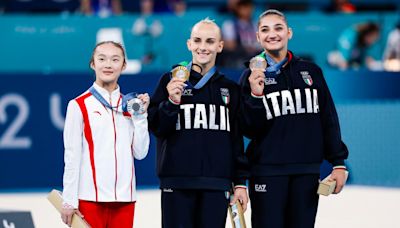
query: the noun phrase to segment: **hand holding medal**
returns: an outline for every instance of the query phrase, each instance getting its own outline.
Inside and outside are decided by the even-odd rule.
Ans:
[[[259,96],[263,95],[264,87],[265,83],[265,75],[264,73],[266,69],[267,65],[266,59],[260,56],[255,56],[250,60],[249,67],[251,71],[251,73],[248,79],[250,84],[251,89],[251,93],[255,96]]]
[[[186,85],[185,82],[189,79],[190,73],[188,69],[184,66],[176,66],[171,72],[172,78],[170,82],[168,83],[166,87],[168,92],[170,101],[175,104],[179,104],[181,100],[182,93]]]
[[[140,94],[133,98],[127,101],[127,111],[132,115],[140,115],[146,113],[149,105],[150,101],[149,95],[146,93],[144,94]]]

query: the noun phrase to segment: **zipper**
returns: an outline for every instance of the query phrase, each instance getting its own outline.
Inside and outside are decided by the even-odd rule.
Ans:
[[[292,82],[293,82],[291,78],[291,73],[292,69],[290,65],[291,63],[292,56],[290,52],[288,52],[289,57],[288,61],[285,66],[281,68],[281,74],[282,72],[285,76],[286,85],[288,90],[290,91],[290,90],[292,86]],[[289,72],[284,72],[287,71]]]
[[[116,201],[117,199],[117,183],[118,177],[117,173],[118,167],[117,157],[116,142],[117,135],[116,131],[115,118],[114,114],[115,110],[111,110],[112,116],[113,125],[114,131],[114,149],[115,167],[115,177],[114,192],[114,196]],[[110,104],[112,105],[111,93],[110,96]],[[120,101],[120,98],[117,103],[117,108]]]
[[[289,78],[288,73],[287,75],[284,71],[283,73],[283,69],[282,72],[284,75],[285,80],[286,84],[288,90],[290,91]]]
[[[287,89],[290,90],[292,86],[291,71],[291,66],[288,64],[286,67],[281,69],[281,73],[285,74],[284,75],[284,76],[286,83]]]

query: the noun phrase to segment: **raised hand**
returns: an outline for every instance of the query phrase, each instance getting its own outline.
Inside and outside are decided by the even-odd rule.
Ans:
[[[138,98],[143,102],[144,112],[144,113],[147,112],[148,107],[150,103],[150,98],[148,94],[149,93],[143,93],[145,94],[140,94],[136,97]]]
[[[261,70],[255,70],[253,71],[252,71],[248,79],[250,84],[252,94],[258,96],[263,95],[264,87],[265,75],[263,71]]]
[[[184,88],[186,85],[182,79],[174,78],[173,77],[169,83],[168,83],[166,87],[169,95],[169,98],[173,101],[177,103],[179,103],[181,102],[181,98]]]

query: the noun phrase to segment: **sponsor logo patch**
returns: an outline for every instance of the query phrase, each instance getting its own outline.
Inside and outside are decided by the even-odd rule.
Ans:
[[[276,79],[274,78],[268,78],[266,77],[264,81],[265,86],[266,85],[270,85],[277,84]]]
[[[182,92],[182,96],[193,96],[192,89],[184,89],[183,94]]]
[[[267,192],[266,185],[267,184],[255,184],[255,191],[258,192]]]

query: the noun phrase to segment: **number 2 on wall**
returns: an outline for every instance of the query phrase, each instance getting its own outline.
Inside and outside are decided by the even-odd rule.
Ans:
[[[28,103],[25,98],[18,94],[12,93],[7,94],[0,98],[0,124],[5,124],[8,120],[6,110],[7,106],[14,105],[18,108],[18,112],[15,118],[9,126],[4,132],[4,133],[0,135],[0,149],[29,149],[32,143],[30,137],[18,137],[16,136],[26,121],[29,115],[29,107]]]

